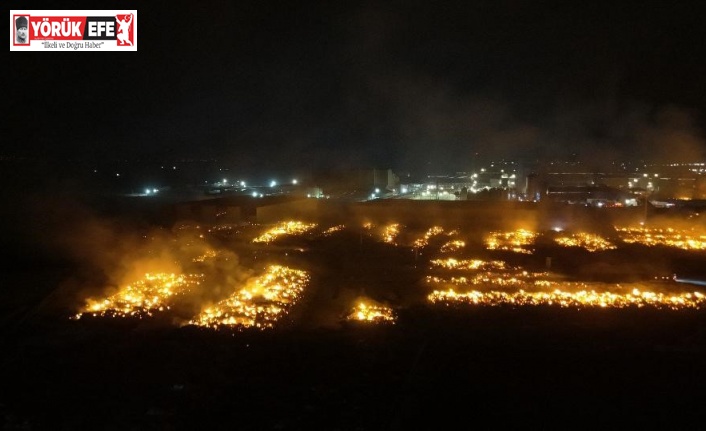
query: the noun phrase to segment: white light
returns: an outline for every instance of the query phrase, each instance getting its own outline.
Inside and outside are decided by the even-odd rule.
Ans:
[[[121,175],[118,173],[116,173],[116,177],[119,177]]]
[[[375,193],[380,193],[380,189],[378,188],[376,188],[375,191]]]
[[[227,179],[224,178],[222,182],[224,183],[222,184],[227,184]]]
[[[252,196],[255,197],[259,196],[258,195],[258,193],[256,192],[252,192]]]
[[[240,184],[242,187],[245,187],[246,185],[245,181],[241,181]]]
[[[276,180],[275,182],[274,180],[270,182],[270,187],[275,187],[277,185]]]
[[[150,194],[151,193],[150,189],[146,189],[145,192],[145,194]]]
[[[292,183],[293,181],[293,184],[297,185],[296,184],[298,183],[297,179],[293,179]]]
[[[159,190],[155,188],[151,191],[154,193],[157,193],[158,191]]]

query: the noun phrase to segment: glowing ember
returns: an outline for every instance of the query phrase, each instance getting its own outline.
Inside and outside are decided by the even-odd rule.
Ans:
[[[251,283],[225,299],[212,306],[207,308],[189,322],[189,324],[217,329],[221,327],[230,327],[241,328],[254,327],[262,329],[273,327],[276,321],[286,314],[291,306],[299,299],[310,278],[305,271],[291,269],[283,266],[272,265],[268,268],[266,273],[256,279]]]
[[[459,260],[452,258],[445,259],[437,259],[430,262],[432,266],[441,267],[447,269],[476,270],[506,269],[507,265],[504,261],[485,261],[476,259],[472,260],[467,259]]]
[[[465,247],[466,245],[465,241],[459,240],[452,240],[443,245],[440,250],[442,253],[453,252]]]
[[[648,246],[664,246],[688,250],[706,250],[706,235],[698,233],[694,230],[666,228],[629,227],[625,228],[616,228],[620,235],[621,240],[627,243],[636,243]]]
[[[143,279],[122,288],[115,294],[101,300],[89,299],[85,308],[74,317],[78,320],[84,314],[91,314],[95,316],[125,317],[134,316],[138,317],[151,316],[153,312],[168,310],[171,297],[186,293],[191,286],[199,285],[202,275],[181,275],[161,273],[152,274],[148,272]]]
[[[599,236],[594,234],[582,233],[577,233],[569,236],[557,238],[555,240],[558,244],[567,247],[580,247],[585,249],[590,252],[602,251],[607,250],[616,249],[617,247],[610,242]]]
[[[578,308],[597,307],[609,308],[642,307],[666,308],[675,310],[688,308],[697,309],[706,306],[706,297],[700,292],[674,294],[666,294],[651,292],[643,292],[635,288],[631,293],[620,294],[608,292],[597,292],[593,290],[581,290],[574,293],[557,289],[550,292],[528,292],[521,290],[511,293],[496,291],[482,292],[476,290],[464,293],[457,293],[452,289],[445,291],[435,291],[427,297],[433,303],[462,303],[475,305],[496,306],[504,305],[517,306],[553,306]]]
[[[471,277],[452,277],[448,279],[432,276],[427,276],[426,280],[428,283],[441,284],[465,285],[479,286],[477,285],[522,288],[544,288],[552,286],[557,283],[539,278],[548,276],[548,273],[536,273],[525,271],[515,273],[506,273],[486,272],[475,275]]]
[[[279,237],[285,235],[301,235],[316,227],[316,223],[308,224],[297,221],[290,221],[286,222],[282,222],[253,240],[254,243],[270,243]]]
[[[324,236],[328,236],[332,235],[332,234],[343,230],[344,228],[345,230],[345,225],[336,225],[325,230],[323,233]]]
[[[413,247],[418,248],[422,248],[428,245],[429,240],[434,236],[442,234],[444,232],[443,228],[438,226],[434,226],[427,231],[423,237],[418,239],[414,241]]]
[[[368,304],[360,302],[348,316],[347,319],[355,321],[378,322],[395,322],[395,317],[391,308],[383,306]]]
[[[217,252],[212,250],[208,250],[202,255],[196,257],[191,260],[194,262],[203,262],[209,259],[215,258],[217,256]]]
[[[509,232],[493,232],[487,237],[485,241],[487,249],[492,250],[497,250],[512,251],[517,253],[532,254],[532,251],[522,247],[533,245],[537,235],[537,233],[523,229]]]
[[[400,231],[400,224],[391,224],[384,228],[382,236],[383,242],[390,244],[395,244],[395,238],[399,235]]]

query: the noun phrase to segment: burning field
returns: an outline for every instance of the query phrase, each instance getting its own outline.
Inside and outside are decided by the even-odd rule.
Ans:
[[[656,227],[635,226],[631,227],[615,227],[622,241],[629,244],[638,244],[651,247],[656,246],[662,246],[675,248],[685,250],[701,251],[706,250],[706,233],[699,229],[691,228],[683,229],[667,227]]]
[[[173,239],[160,241],[159,247],[169,249],[149,252],[166,256],[175,261],[180,272],[150,272],[107,290],[105,295],[91,296],[72,318],[77,320],[86,315],[102,317],[143,318],[168,313],[182,302],[190,305],[181,307],[184,325],[216,329],[272,329],[305,298],[311,297],[293,319],[306,319],[305,314],[314,312],[313,308],[349,308],[342,321],[395,322],[395,308],[424,303],[433,307],[444,305],[531,307],[544,306],[567,308],[605,308],[700,309],[706,305],[703,294],[698,291],[684,291],[683,287],[663,276],[658,283],[628,281],[611,283],[572,279],[572,275],[543,268],[539,259],[531,260],[542,238],[552,239],[555,250],[578,249],[595,256],[619,250],[621,244],[667,245],[695,252],[702,250],[703,236],[673,229],[617,228],[616,241],[596,234],[584,232],[565,233],[539,232],[525,229],[471,233],[455,227],[432,226],[425,228],[404,226],[398,223],[376,225],[369,223],[362,226],[367,239],[360,238],[352,244],[344,224],[325,225],[289,220],[270,226],[245,226],[238,228],[223,226],[179,226]],[[343,251],[348,247],[368,248],[371,258],[381,262],[391,258],[401,265],[428,263],[428,273],[417,272],[417,281],[391,290],[364,274],[379,272],[366,258],[343,268],[338,278],[327,276],[332,285],[320,286],[317,280],[351,258],[346,252],[329,270],[308,250],[320,248]],[[340,277],[360,279],[372,287],[371,298],[346,303],[337,292],[347,288],[334,285]],[[526,257],[524,265],[507,261],[513,254]],[[381,257],[395,251],[397,257]],[[263,259],[268,263],[264,268],[258,262]],[[222,232],[230,232],[225,243]],[[194,311],[191,316],[183,316],[189,309]],[[318,268],[313,272],[297,268]]]
[[[706,300],[702,284],[704,249],[637,241],[637,231],[599,230],[482,229],[432,220],[417,224],[394,223],[386,219],[366,226],[359,220],[286,220],[271,224],[183,224],[174,228],[111,236],[98,229],[111,253],[103,254],[81,242],[81,257],[91,268],[54,296],[66,298],[48,326],[39,318],[38,330],[6,364],[8,387],[24,397],[22,413],[40,405],[57,405],[52,414],[61,418],[75,399],[98,413],[88,428],[99,429],[102,419],[135,418],[138,423],[218,427],[226,423],[246,424],[243,429],[351,429],[350,422],[365,416],[361,430],[381,417],[404,417],[403,428],[413,428],[429,404],[440,409],[458,400],[445,392],[450,384],[455,393],[481,389],[474,402],[484,410],[507,401],[507,387],[522,389],[504,415],[540,392],[545,398],[559,390],[574,396],[565,403],[571,419],[577,400],[585,404],[606,389],[605,380],[616,380],[626,387],[644,382],[632,395],[639,396],[657,384],[663,393],[675,394],[692,384],[689,394],[699,394],[703,385],[703,316]],[[681,235],[680,241],[699,239],[694,232],[650,232],[651,236]],[[125,410],[104,412],[117,399],[126,399]],[[667,371],[675,367],[689,368],[690,374],[676,377]],[[576,378],[575,367],[595,373],[583,380]],[[34,342],[42,337],[49,341],[40,349]],[[96,375],[102,376],[100,390],[96,390]],[[465,407],[467,392],[457,407]],[[534,414],[536,404],[523,413]]]
[[[265,273],[231,295],[215,304],[206,308],[202,312],[189,322],[188,324],[217,329],[223,327],[246,328],[251,327],[262,328],[272,328],[275,324],[301,296],[309,279],[306,272],[272,264]]]
[[[199,286],[203,277],[203,274],[193,274],[181,275],[161,273],[153,274],[147,273],[143,278],[120,288],[118,292],[105,298],[97,299],[89,299],[86,306],[74,317],[79,320],[85,313],[94,316],[127,317],[140,317],[151,316],[156,312],[162,312],[169,309],[175,298]]]

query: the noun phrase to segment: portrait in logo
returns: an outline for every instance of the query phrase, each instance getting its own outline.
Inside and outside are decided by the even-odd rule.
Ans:
[[[118,45],[126,45],[133,46],[132,38],[133,38],[132,30],[133,30],[132,24],[133,18],[133,14],[128,14],[124,15],[116,15],[116,21],[118,28],[117,41],[118,39]]]
[[[29,37],[28,26],[29,20],[27,16],[20,16],[15,19],[15,44],[29,44]]]

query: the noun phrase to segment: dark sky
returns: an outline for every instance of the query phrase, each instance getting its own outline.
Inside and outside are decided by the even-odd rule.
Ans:
[[[138,53],[10,53],[4,89],[9,111],[3,122],[3,154],[98,158],[161,158],[208,157],[227,161],[241,167],[366,166],[409,168],[425,166],[465,168],[476,153],[481,158],[579,157],[584,159],[641,158],[661,160],[704,158],[703,132],[706,107],[706,28],[696,2],[592,2],[480,1],[456,2],[298,2],[234,1],[107,3],[99,7],[138,9]],[[21,2],[10,9],[94,9],[92,4]]]

